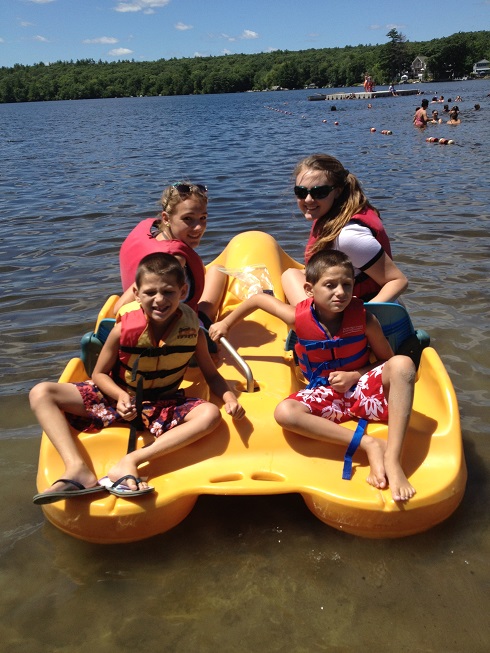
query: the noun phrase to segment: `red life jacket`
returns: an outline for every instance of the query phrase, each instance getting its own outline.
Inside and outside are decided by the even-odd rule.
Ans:
[[[160,395],[175,392],[180,385],[191,357],[196,349],[199,330],[197,314],[188,306],[181,304],[165,340],[155,344],[146,317],[140,305],[134,302],[135,310],[129,310],[120,316],[121,326],[121,333],[119,351],[119,359],[112,376],[117,383],[132,394],[137,394],[138,380],[144,398],[149,400]],[[132,307],[133,303],[126,306]]]
[[[295,328],[298,339],[295,350],[300,368],[308,382],[308,389],[321,385],[328,385],[328,377],[331,371],[336,370],[352,371],[361,368],[369,362],[369,350],[366,335],[366,312],[362,301],[354,297],[343,313],[342,325],[339,332],[331,339],[316,317],[312,298],[301,301],[296,307],[295,322]]]
[[[124,292],[134,283],[137,267],[142,258],[150,253],[161,252],[183,257],[186,262],[186,274],[189,285],[189,293],[185,301],[193,310],[197,311],[197,306],[204,288],[205,269],[202,261],[198,254],[190,247],[180,240],[157,240],[151,233],[151,228],[155,221],[152,217],[140,222],[129,234],[121,246],[119,255],[121,280]]]
[[[392,257],[390,242],[380,217],[373,209],[367,208],[361,213],[356,214],[350,219],[349,223],[354,223],[362,225],[368,228],[372,233],[374,237],[380,244],[382,248],[379,253],[378,258],[385,252],[391,259]],[[354,295],[364,301],[368,301],[378,294],[381,287],[364,272],[360,271],[355,278],[354,291]],[[314,223],[312,227],[305,251],[305,262],[307,262],[311,255],[311,250],[318,237],[313,234],[316,223]],[[371,265],[376,261],[370,261]]]

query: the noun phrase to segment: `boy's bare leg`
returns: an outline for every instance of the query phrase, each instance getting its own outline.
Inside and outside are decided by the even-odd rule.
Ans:
[[[89,469],[81,456],[63,411],[76,415],[87,416],[80,393],[74,385],[67,383],[44,382],[37,385],[32,389],[29,396],[31,407],[40,425],[58,452],[65,466],[63,477],[80,483],[86,488],[96,487],[97,479],[93,472]],[[67,490],[73,490],[73,485],[59,482],[47,489],[45,493]]]
[[[310,413],[309,409],[298,401],[291,399],[286,399],[277,406],[275,413],[275,418],[280,425],[287,429],[304,436],[326,442],[348,446],[352,439],[353,435],[352,431],[339,424]],[[385,453],[387,446],[385,441],[365,434],[361,440],[359,448],[366,453],[370,467],[370,472],[367,479],[370,484],[380,489],[386,488],[387,484],[384,462]]]
[[[403,444],[408,425],[413,403],[414,384],[416,372],[415,367],[411,359],[405,356],[395,356],[387,361],[384,366],[382,379],[384,388],[388,401],[389,420],[388,425],[388,439],[384,459],[385,469],[393,499],[397,501],[406,501],[413,497],[416,492],[415,488],[409,482],[401,466],[401,456]]]
[[[126,455],[108,471],[108,478],[114,482],[123,477],[129,475],[139,478],[138,466],[152,459],[168,454],[189,444],[212,432],[220,422],[221,416],[219,409],[213,403],[204,403],[193,408],[186,416],[183,422],[156,438],[154,442],[146,447],[134,451]],[[133,490],[148,488],[148,483],[142,481],[137,488],[135,481],[127,478],[124,483]]]

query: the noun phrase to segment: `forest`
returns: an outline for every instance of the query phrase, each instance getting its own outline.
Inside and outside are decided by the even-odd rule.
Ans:
[[[370,74],[379,86],[399,81],[402,74],[411,75],[411,64],[417,56],[427,57],[427,79],[439,81],[471,76],[474,62],[490,58],[490,31],[460,32],[447,37],[421,42],[411,42],[401,33],[393,28],[387,35],[387,42],[379,45],[364,45],[296,51],[278,51],[255,54],[243,54],[175,59],[142,62],[128,61],[107,62],[88,59],[74,61],[59,61],[49,64],[17,65],[0,68],[0,103],[118,97],[225,93],[263,90],[275,88],[298,89],[311,85],[319,88],[346,87],[362,84],[365,74]]]

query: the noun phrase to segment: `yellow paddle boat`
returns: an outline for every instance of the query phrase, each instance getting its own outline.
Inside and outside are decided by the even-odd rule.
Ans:
[[[215,432],[181,450],[160,458],[140,469],[141,475],[148,478],[155,491],[132,499],[117,497],[105,491],[41,506],[47,519],[62,531],[83,540],[100,543],[119,543],[140,540],[167,531],[182,521],[192,509],[199,495],[263,495],[300,493],[309,509],[325,524],[355,535],[372,538],[395,538],[422,532],[448,518],[459,505],[465,489],[466,473],[458,409],[453,386],[436,351],[428,345],[422,349],[415,387],[415,399],[401,464],[418,493],[405,504],[393,501],[389,489],[379,490],[367,484],[368,462],[360,450],[354,458],[351,480],[342,480],[344,450],[339,445],[329,445],[285,431],[273,420],[274,409],[281,400],[304,385],[292,352],[288,347],[288,329],[282,322],[262,311],[257,311],[238,324],[221,347],[223,358],[220,371],[237,393],[246,411],[246,418],[235,422],[226,414]],[[255,230],[237,235],[212,264],[234,271],[235,276],[227,275],[227,289],[220,311],[221,317],[239,304],[244,284],[236,270],[266,270],[275,295],[282,300],[281,273],[289,267],[303,267],[285,253],[271,236]],[[128,423],[121,423],[96,433],[72,432],[87,462],[99,479],[126,453],[129,431]],[[111,296],[101,310],[94,331],[82,340],[82,357],[70,360],[59,382],[85,381],[91,371],[93,360],[113,322],[113,307],[118,296]],[[403,306],[368,305],[378,316],[388,337],[396,348],[415,333]],[[63,474],[63,463],[44,433],[41,442],[37,485],[40,493]],[[209,391],[198,369],[189,366],[183,386],[188,395],[209,398]],[[387,438],[387,425],[372,422],[366,432],[382,438]],[[137,446],[142,447],[151,435],[144,432],[139,435]],[[355,432],[356,421],[344,424]]]

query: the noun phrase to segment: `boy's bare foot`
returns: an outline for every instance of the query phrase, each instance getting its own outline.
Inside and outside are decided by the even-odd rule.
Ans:
[[[415,488],[411,485],[398,462],[391,462],[385,459],[385,467],[392,496],[394,501],[406,501],[412,498],[416,492]]]
[[[367,478],[367,482],[378,489],[383,489],[387,487],[387,480],[385,471],[384,456],[386,449],[386,441],[370,436],[364,436],[361,441],[361,447],[366,453],[370,467],[370,473]]]

